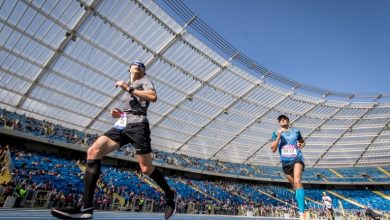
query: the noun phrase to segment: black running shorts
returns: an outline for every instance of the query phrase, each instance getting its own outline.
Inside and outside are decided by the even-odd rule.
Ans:
[[[283,167],[284,174],[285,173],[287,175],[293,175],[294,167],[295,164],[297,163],[301,163],[303,166],[303,170],[301,171],[304,171],[305,165],[303,161],[299,160],[291,164],[281,166]]]
[[[103,134],[105,136],[116,142],[122,146],[130,143],[134,146],[136,150],[136,154],[146,154],[152,152],[151,145],[150,132],[149,123],[141,122],[139,123],[133,123],[127,124],[125,128],[121,130],[114,128],[112,128],[108,131]]]

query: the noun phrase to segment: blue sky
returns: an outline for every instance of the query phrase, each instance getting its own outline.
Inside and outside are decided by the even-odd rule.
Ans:
[[[271,70],[300,82],[326,89],[341,92],[372,93],[383,92],[390,93],[390,1],[386,0],[330,0],[326,1],[298,0],[290,1],[282,0],[184,0],[182,1],[199,17],[217,32],[238,49],[262,65]]]

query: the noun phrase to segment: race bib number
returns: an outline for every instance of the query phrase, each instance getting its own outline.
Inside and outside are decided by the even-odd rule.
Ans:
[[[116,122],[113,127],[117,129],[122,130],[126,127],[127,123],[127,115],[126,113],[122,113],[121,116]]]
[[[282,148],[281,153],[282,157],[293,158],[291,157],[296,157],[297,155],[297,150],[295,146],[296,145],[284,145]]]

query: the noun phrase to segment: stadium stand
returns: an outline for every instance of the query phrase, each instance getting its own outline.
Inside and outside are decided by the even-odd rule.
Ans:
[[[296,215],[294,211],[295,204],[293,191],[285,186],[274,186],[255,183],[243,183],[238,180],[210,180],[202,178],[184,178],[179,175],[168,176],[168,182],[179,192],[181,201],[181,212],[225,214],[243,214],[244,210],[254,210],[265,215],[279,216],[283,212],[289,212],[292,216]],[[10,147],[13,168],[12,172],[13,178],[10,187],[14,189],[20,187],[27,189],[28,191],[21,203],[21,207],[46,207],[75,205],[80,198],[83,185],[81,181],[83,173],[83,164],[79,160],[56,156],[51,154],[15,147]],[[99,182],[99,191],[95,199],[96,208],[104,210],[161,211],[164,201],[159,191],[153,183],[137,171],[136,167],[120,168],[104,164],[102,175]],[[326,190],[329,192],[341,195],[341,197],[333,197],[333,206],[339,208],[339,200],[349,212],[362,212],[360,207],[343,199],[345,197],[371,209],[389,212],[388,199],[369,190]],[[315,189],[306,189],[306,204],[317,216],[322,215],[321,196],[323,190]],[[379,190],[384,195],[388,195],[390,190]],[[139,205],[143,200],[147,201],[146,205]],[[161,154],[169,157],[171,155]]]
[[[155,161],[157,162],[206,171],[241,176],[250,176],[264,178],[268,178],[284,180],[281,168],[277,167],[243,164],[204,159],[178,154],[155,150],[154,155]],[[37,136],[42,136],[52,140],[73,144],[85,146],[92,143],[96,139],[98,135],[85,133],[74,129],[70,129],[45,121],[35,119],[1,109],[0,110],[0,124],[11,129]],[[303,181],[358,182],[386,182],[390,181],[390,176],[386,175],[379,167],[358,167],[356,168],[336,168],[332,169],[320,168],[306,168],[303,177]],[[129,145],[121,148],[115,154],[134,157],[134,149]],[[384,170],[390,170],[390,167],[383,167]]]

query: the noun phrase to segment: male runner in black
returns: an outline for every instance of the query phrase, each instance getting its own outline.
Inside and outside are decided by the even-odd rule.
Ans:
[[[136,158],[140,166],[142,172],[152,178],[164,191],[166,198],[165,219],[169,219],[176,211],[178,195],[170,188],[161,172],[152,165],[150,130],[148,121],[146,117],[149,103],[157,101],[157,95],[153,84],[145,73],[145,66],[142,62],[134,61],[129,68],[130,86],[124,81],[117,81],[115,85],[126,92],[127,96],[126,102],[122,108],[115,108],[111,111],[112,117],[119,119],[111,129],[98,138],[87,151],[87,166],[84,179],[84,190],[82,202],[82,207],[70,208],[52,208],[51,214],[59,218],[91,219],[93,215],[94,205],[93,201],[96,184],[101,172],[101,159],[106,155],[124,145],[130,143],[136,148]]]

